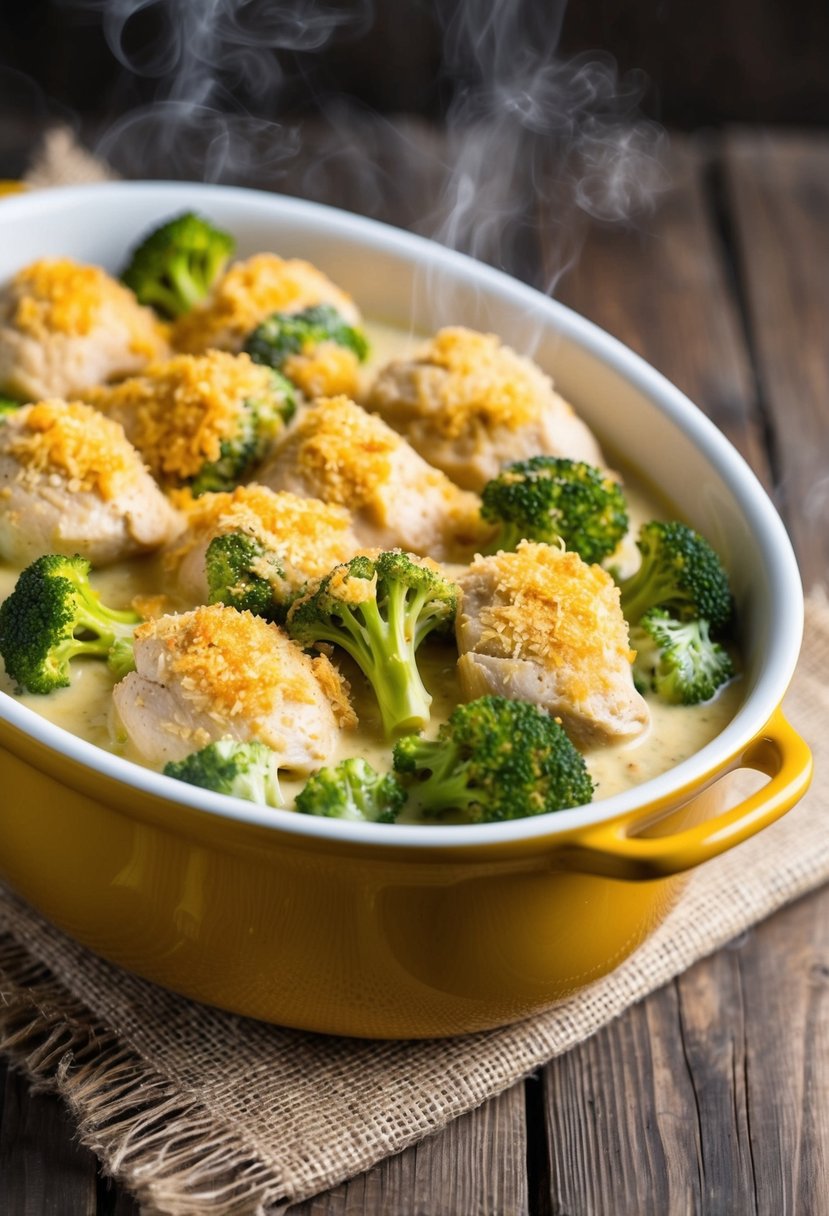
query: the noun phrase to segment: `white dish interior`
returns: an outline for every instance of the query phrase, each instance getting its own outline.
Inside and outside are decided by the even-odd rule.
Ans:
[[[525,840],[624,814],[722,767],[763,727],[779,703],[794,670],[801,642],[803,609],[799,572],[786,531],[756,477],[728,441],[674,386],[626,347],[570,310],[501,273],[426,240],[350,214],[288,198],[238,189],[181,183],[116,183],[22,195],[0,203],[0,281],[39,256],[67,256],[118,270],[130,245],[147,229],[182,210],[199,210],[236,235],[239,257],[266,250],[309,259],[354,296],[365,315],[396,326],[428,332],[450,322],[495,332],[521,352],[532,354],[612,453],[619,453],[673,503],[680,514],[709,539],[727,564],[736,598],[745,668],[745,695],[740,710],[723,732],[694,756],[645,784],[576,810],[488,825],[450,826],[355,824],[266,809],[187,786],[110,754],[48,722],[7,695],[0,693],[0,716],[60,752],[136,788],[210,813],[301,834],[401,846],[471,846],[508,839]]]

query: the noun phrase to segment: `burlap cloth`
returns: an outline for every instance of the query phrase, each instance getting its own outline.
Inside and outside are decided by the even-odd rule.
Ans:
[[[829,799],[819,781],[800,805],[767,831],[695,873],[680,904],[644,946],[611,975],[553,1011],[512,1027],[457,1039],[414,1042],[351,1041],[280,1029],[224,1014],[177,997],[111,967],[65,938],[10,894],[0,894],[0,1048],[35,1081],[64,1095],[76,1120],[81,1141],[97,1153],[107,1169],[153,1213],[271,1213],[357,1173],[445,1125],[593,1033],[632,1004],[763,917],[829,878],[829,835],[825,823]],[[829,604],[822,592],[809,599],[803,657],[785,707],[794,724],[813,745],[818,769],[829,756]],[[38,185],[67,179],[66,158],[74,149],[52,141],[59,154],[57,172],[38,166]],[[72,159],[72,181],[78,178],[78,157]]]

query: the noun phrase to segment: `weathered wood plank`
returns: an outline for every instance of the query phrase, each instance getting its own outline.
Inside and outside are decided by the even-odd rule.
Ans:
[[[529,1212],[526,1165],[526,1129],[523,1085],[518,1085],[452,1124],[443,1132],[380,1164],[370,1171],[317,1198],[289,1209],[290,1216],[374,1216],[378,1213],[410,1216],[522,1216]]]
[[[750,1150],[758,1211],[765,1216],[826,1212],[829,1204],[829,890],[825,889],[807,897],[767,921],[739,941],[730,952],[738,968],[744,1037],[743,1061],[748,1122],[746,1140]]]
[[[27,1080],[21,1075],[0,1065],[0,1075],[4,1096],[0,1129],[0,1212],[15,1216],[97,1216],[97,1164],[94,1155],[75,1142],[70,1118],[62,1103],[52,1095],[31,1093]]]
[[[675,987],[669,986],[545,1069],[545,1093],[552,1212],[577,1216],[639,1216],[698,1212],[701,1184],[696,1114],[693,1089],[677,1048],[678,999]]]
[[[738,309],[729,288],[728,275],[707,183],[709,151],[703,143],[676,137],[671,147],[667,164],[671,186],[656,200],[653,214],[642,219],[635,230],[594,226],[573,268],[563,276],[558,293],[561,299],[636,350],[685,392],[719,426],[764,481],[769,482],[760,417],[755,407],[752,371],[747,357]],[[552,276],[555,268],[548,265],[546,273]]]
[[[725,162],[728,185],[736,219],[736,230],[763,400],[772,432],[777,497],[795,543],[806,583],[825,579],[829,554],[829,358],[826,323],[829,316],[829,224],[829,137],[736,132],[725,139]]]

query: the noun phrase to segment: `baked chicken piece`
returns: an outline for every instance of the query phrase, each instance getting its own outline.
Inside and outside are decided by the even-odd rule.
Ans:
[[[346,397],[323,398],[301,412],[256,478],[274,489],[312,496],[350,508],[355,532],[363,546],[381,549],[399,548],[421,556],[450,560],[460,551],[468,553],[493,531],[480,519],[480,501],[476,495],[461,490],[441,472],[427,464],[396,431]]]
[[[53,397],[70,398],[109,378],[135,373],[151,360],[163,358],[169,353],[166,331],[149,308],[140,306],[131,292],[99,267],[79,264],[67,259],[41,259],[19,271],[0,292],[0,392],[31,402]]]
[[[137,627],[134,638],[135,671],[122,678],[112,692],[119,721],[133,745],[147,762],[158,765],[178,760],[220,738],[261,741],[278,753],[279,766],[302,773],[316,769],[334,754],[341,729],[357,724],[343,680],[325,655],[312,659],[278,628],[249,613],[216,604],[178,615],[166,615]]]
[[[596,439],[570,406],[553,388],[552,381],[532,362],[501,343],[497,336],[459,327],[443,328],[411,358],[394,360],[381,371],[368,392],[366,406],[399,431],[422,456],[466,490],[481,491],[505,464],[537,455],[560,456],[603,467],[604,460]]]
[[[217,350],[201,356],[181,355],[147,368],[142,375],[87,391],[85,399],[121,424],[157,479],[169,487],[190,485],[195,493],[230,489],[250,475],[296,408],[292,388],[279,373],[254,363],[247,354],[235,355]]]
[[[215,284],[208,299],[181,317],[173,328],[173,344],[177,349],[190,353],[201,353],[210,348],[239,352],[252,331],[273,313],[297,313],[315,305],[330,304],[349,325],[360,324],[360,314],[350,297],[309,262],[297,259],[284,259],[273,253],[259,253],[245,260],[234,263]]]
[[[101,565],[164,545],[181,530],[183,522],[147,472],[139,454],[128,441],[121,426],[84,403],[48,400],[25,406],[7,415],[0,426],[0,555],[11,564],[24,566],[45,553],[85,556],[93,565]]]
[[[309,579],[320,578],[335,566],[355,555],[360,547],[351,525],[351,517],[347,508],[286,492],[275,492],[262,485],[253,484],[238,487],[231,493],[209,493],[181,504],[185,510],[187,530],[173,545],[165,556],[165,567],[176,575],[181,595],[194,604],[207,602],[210,596],[205,560],[209,546],[215,538],[238,532],[260,543],[264,550],[278,559],[280,570],[280,591],[297,592]]]
[[[610,575],[597,565],[588,565],[576,554],[551,546],[523,541],[515,551],[476,559],[459,581],[463,595],[456,628],[460,656],[458,674],[465,697],[470,700],[489,693],[535,703],[560,719],[571,740],[582,749],[633,739],[650,724],[647,704],[634,687],[627,625],[619,604],[619,592]]]

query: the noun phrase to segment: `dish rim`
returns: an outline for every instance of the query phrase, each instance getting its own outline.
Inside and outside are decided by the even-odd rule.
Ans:
[[[729,441],[686,395],[642,358],[591,321],[512,276],[422,236],[324,204],[246,188],[198,183],[141,181],[68,186],[3,199],[0,220],[21,216],[32,223],[44,214],[60,212],[63,199],[83,205],[84,200],[112,196],[114,205],[119,194],[157,195],[159,207],[182,208],[213,197],[260,211],[260,218],[305,220],[345,239],[443,269],[536,315],[542,324],[618,375],[666,415],[728,485],[752,534],[762,541],[769,558],[770,616],[779,626],[773,650],[764,662],[757,683],[725,728],[694,755],[640,785],[580,807],[492,824],[456,825],[363,823],[301,815],[290,809],[273,809],[190,786],[110,752],[45,719],[4,692],[0,692],[0,720],[86,769],[158,799],[216,818],[254,825],[282,835],[388,848],[449,849],[530,841],[588,827],[656,805],[678,794],[695,792],[727,770],[773,715],[793,674],[800,648],[803,626],[803,593],[795,555],[783,522],[750,467]]]

